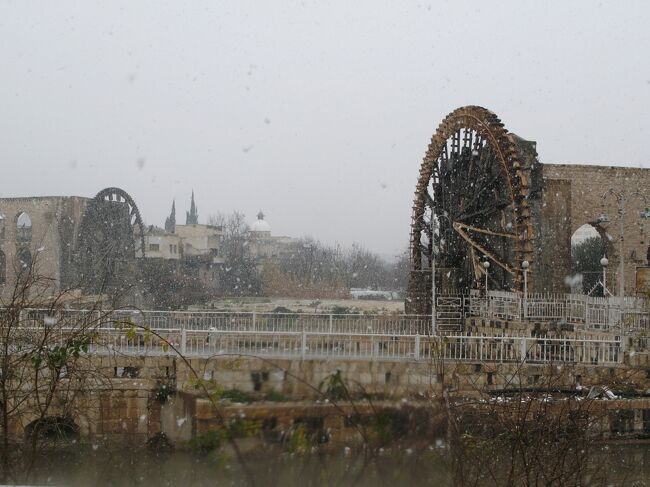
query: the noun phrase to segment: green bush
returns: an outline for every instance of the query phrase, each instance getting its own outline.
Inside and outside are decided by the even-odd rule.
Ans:
[[[247,404],[253,402],[253,399],[246,393],[237,389],[229,389],[222,391],[219,395],[219,399],[226,399],[232,402],[237,403],[242,403]]]
[[[229,422],[228,425],[227,431],[230,438],[242,438],[251,437],[256,435],[261,431],[261,426],[259,422],[251,420],[243,419],[234,419]]]
[[[164,404],[169,397],[175,393],[174,387],[164,384],[160,384],[154,396],[154,397],[159,403]]]
[[[214,430],[198,435],[190,440],[189,443],[190,448],[195,452],[205,454],[218,449],[221,445],[225,436],[224,432],[221,430]]]
[[[289,401],[289,398],[283,394],[274,390],[272,390],[265,396],[265,400],[271,402],[285,402]]]

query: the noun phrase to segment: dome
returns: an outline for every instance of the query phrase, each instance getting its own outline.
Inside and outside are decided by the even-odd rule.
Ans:
[[[260,211],[257,216],[257,220],[251,224],[251,232],[266,232],[270,233],[270,225],[264,219],[264,214]]]

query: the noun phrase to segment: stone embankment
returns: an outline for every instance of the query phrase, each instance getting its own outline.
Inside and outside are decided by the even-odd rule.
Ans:
[[[650,390],[650,365],[647,354],[628,354],[624,365],[602,366],[564,364],[411,362],[404,361],[304,360],[275,360],[241,357],[220,357],[184,359],[172,356],[128,356],[115,354],[93,357],[96,367],[108,380],[95,390],[85,392],[76,422],[82,437],[143,444],[146,440],[161,433],[178,446],[229,422],[245,419],[248,426],[268,437],[278,438],[300,425],[311,431],[325,431],[332,441],[358,437],[358,426],[367,418],[385,411],[409,411],[409,417],[436,416],[443,397],[475,399],[513,395],[521,398],[544,394],[557,398],[572,396],[581,391],[602,391],[602,386],[627,399],[599,400],[609,412],[608,421],[600,422],[600,432],[606,436],[611,433],[641,436],[650,434],[650,398],[644,397]],[[13,428],[16,438],[23,437],[25,421]]]

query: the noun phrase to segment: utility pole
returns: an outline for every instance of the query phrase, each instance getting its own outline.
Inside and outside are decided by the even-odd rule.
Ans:
[[[432,209],[431,220],[431,261],[432,283],[431,290],[432,308],[432,334],[437,336],[436,308],[436,282],[435,269],[436,265],[435,244],[436,218]]]
[[[624,247],[625,243],[624,228],[624,222],[626,207],[626,203],[628,196],[624,191],[616,191],[611,187],[603,196],[603,200],[609,195],[613,196],[616,200],[618,206],[619,224],[619,268],[618,277],[619,281],[618,286],[618,295],[620,299],[624,298],[625,294],[625,251]],[[631,196],[638,196],[647,204],[647,197],[638,191],[634,191],[628,195]]]

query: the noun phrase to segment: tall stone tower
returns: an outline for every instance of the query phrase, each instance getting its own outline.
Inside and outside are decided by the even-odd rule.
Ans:
[[[191,204],[190,211],[186,213],[186,224],[198,224],[198,210],[195,203],[194,193],[192,190]]]
[[[175,205],[175,201],[174,199],[172,206],[170,216],[166,218],[165,225],[165,231],[169,233],[175,233],[176,217],[175,212],[176,214]]]

